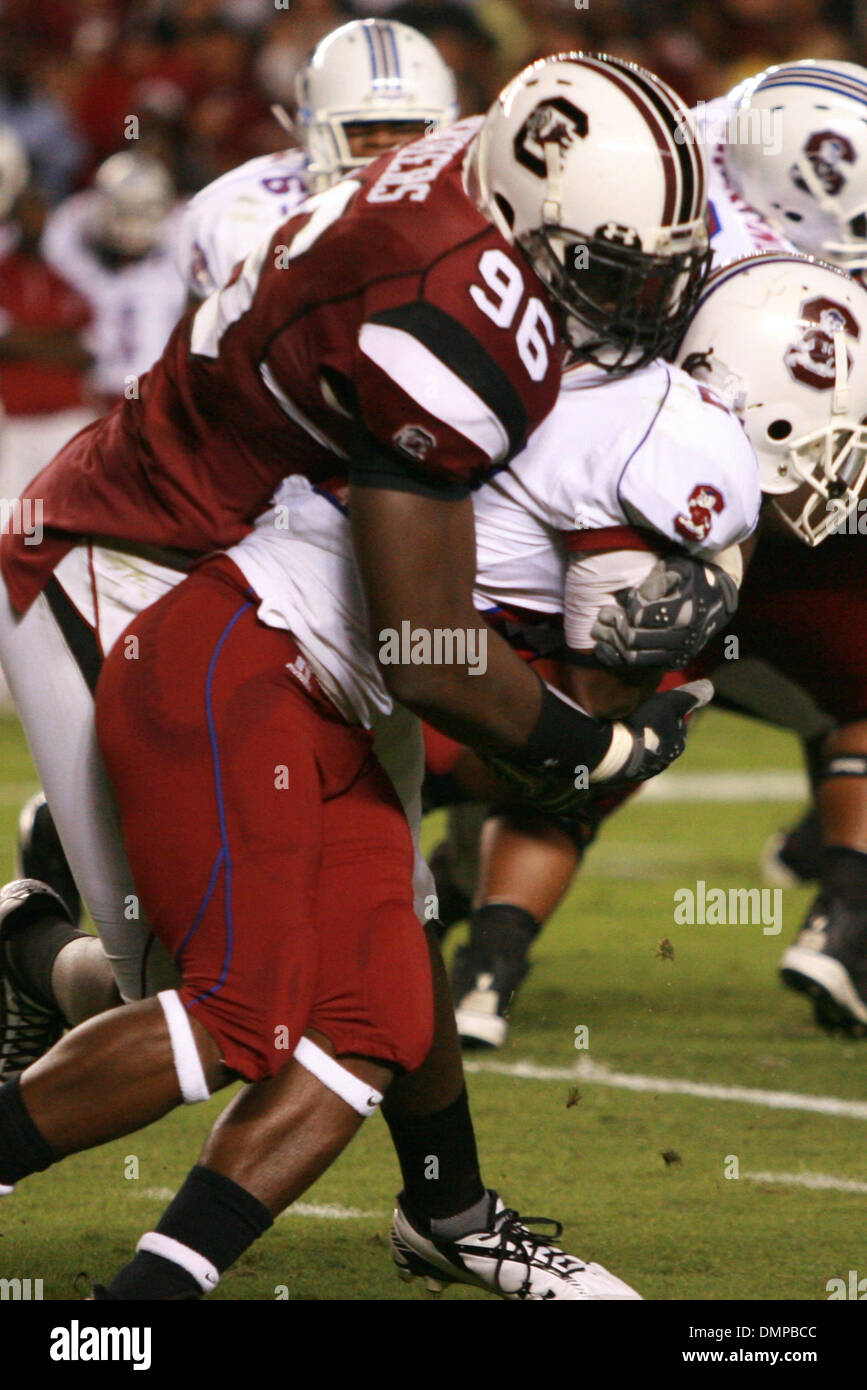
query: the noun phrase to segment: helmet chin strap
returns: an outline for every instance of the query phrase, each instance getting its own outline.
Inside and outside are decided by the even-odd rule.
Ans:
[[[545,222],[557,225],[562,225],[563,187],[563,162],[559,144],[554,141],[546,141],[543,146],[545,157],[547,181],[547,197],[543,205],[543,218]]]
[[[273,103],[270,108],[271,112],[284,131],[293,139],[298,139],[298,133],[294,122],[284,106],[278,103]]]
[[[848,356],[846,344],[846,335],[841,329],[833,333],[835,361],[835,384],[832,402],[832,414],[839,414],[844,413],[849,410],[850,393],[848,387]]]

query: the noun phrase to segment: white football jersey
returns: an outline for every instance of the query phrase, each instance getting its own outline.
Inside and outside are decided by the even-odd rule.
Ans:
[[[509,466],[494,475],[476,495],[477,605],[481,610],[500,605],[549,614],[562,613],[566,564],[571,555],[610,550],[661,550],[675,546],[699,558],[709,558],[745,540],[756,526],[761,499],[757,462],[741,425],[716,396],[678,368],[660,361],[639,372],[612,379],[593,376],[594,386],[586,388],[587,368],[566,372],[557,405]]]
[[[734,190],[725,169],[724,147],[741,88],[737,87],[726,96],[699,105],[692,112],[700,138],[704,144],[709,167],[708,200],[711,245],[715,267],[738,257],[768,251],[791,251],[796,249],[791,242],[769,225],[758,211],[745,202]]]
[[[94,391],[105,397],[120,398],[135,379],[146,373],[159,357],[186,304],[186,288],[175,267],[172,250],[177,233],[177,212],[166,218],[158,244],[145,257],[109,267],[92,243],[90,232],[97,195],[89,190],[70,196],[48,217],[41,246],[46,259],[92,306],[94,320],[84,335],[84,344],[96,359],[89,378]]]
[[[756,459],[740,425],[714,395],[673,366],[660,363],[632,375],[587,388],[586,368],[567,374],[555,410],[537,430],[522,453],[474,495],[477,545],[477,605],[483,613],[503,607],[541,615],[562,615],[569,555],[601,550],[657,552],[673,546],[708,559],[746,539],[756,525],[761,497]],[[370,643],[365,605],[346,513],[346,490],[315,489],[305,478],[286,479],[271,509],[241,543],[228,552],[261,599],[258,616],[268,625],[290,629],[321,685],[348,719],[370,726],[393,708]],[[390,634],[379,634],[381,645],[395,646]],[[400,642],[412,642],[409,633],[397,635]]]
[[[307,175],[308,159],[304,150],[292,149],[253,159],[219,177],[194,196],[183,210],[175,250],[177,266],[190,291],[203,299],[227,282],[234,267],[270,232],[291,216],[308,195]]]

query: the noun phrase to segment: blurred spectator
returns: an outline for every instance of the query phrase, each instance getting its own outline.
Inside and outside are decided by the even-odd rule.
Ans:
[[[36,60],[27,43],[7,32],[0,35],[0,122],[13,128],[21,139],[28,153],[34,181],[48,198],[53,200],[66,193],[85,158],[85,146],[66,109],[41,87],[35,75]]]
[[[38,182],[52,203],[80,185],[106,157],[137,139],[137,147],[165,160],[181,188],[190,192],[234,163],[279,148],[286,141],[267,111],[273,101],[291,105],[294,77],[312,48],[326,33],[352,17],[394,16],[427,32],[457,73],[463,114],[484,110],[507,79],[534,57],[569,48],[604,51],[643,63],[671,83],[689,103],[713,97],[767,64],[801,57],[867,59],[867,0],[667,0],[516,0],[50,0],[0,0],[0,120],[12,124],[27,144]],[[138,118],[136,134],[130,137],[128,118]]]
[[[94,417],[88,406],[86,374],[92,359],[81,343],[81,334],[91,319],[87,303],[43,258],[39,248],[45,217],[45,203],[32,184],[17,199],[11,217],[0,225],[0,397],[4,415],[0,437],[0,497],[15,498],[67,440]]]

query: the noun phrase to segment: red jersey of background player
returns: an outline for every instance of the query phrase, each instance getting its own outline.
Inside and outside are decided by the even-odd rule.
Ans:
[[[5,254],[0,253],[0,332],[5,333],[14,328],[27,328],[50,335],[57,333],[76,333],[86,327],[92,316],[87,302],[39,256],[14,246]],[[35,416],[68,410],[84,404],[86,397],[85,375],[81,367],[65,365],[60,362],[9,357],[0,364],[0,397],[5,413],[10,416]]]
[[[284,475],[301,472],[316,482],[347,475],[373,483],[462,496],[491,469],[512,457],[556,402],[563,354],[561,329],[540,279],[465,194],[462,173],[467,149],[480,123],[474,118],[392,152],[313,199],[243,262],[228,285],[180,323],[159,362],[141,379],[139,399],[124,402],[75,438],[37,478],[26,495],[42,499],[45,536],[39,547],[7,534],[2,542],[2,570],[12,602],[21,611],[32,601],[76,536],[87,534],[199,553],[238,542]]]

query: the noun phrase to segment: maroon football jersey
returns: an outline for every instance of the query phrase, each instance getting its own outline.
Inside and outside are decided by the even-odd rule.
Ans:
[[[237,267],[230,283],[181,320],[158,363],[139,381],[139,398],[125,401],[67,445],[24,494],[43,502],[44,540],[37,546],[10,534],[3,538],[0,562],[12,603],[22,611],[41,590],[59,559],[81,535],[202,553],[238,542],[284,476],[300,472],[315,482],[347,475],[356,482],[461,496],[519,450],[556,400],[563,356],[562,330],[553,305],[528,263],[481,214],[463,188],[463,162],[479,121],[474,118],[391,152],[358,175],[316,196]]]

